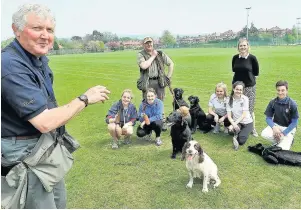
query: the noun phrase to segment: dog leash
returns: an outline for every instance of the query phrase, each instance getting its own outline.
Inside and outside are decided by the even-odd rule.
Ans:
[[[159,68],[159,71],[161,71],[161,75],[162,73],[165,78],[167,77],[169,80],[169,82],[164,81],[166,82],[170,92],[173,97],[174,101],[176,101],[177,105],[180,107],[179,103],[176,99],[174,95],[173,89],[171,87],[170,80],[166,75],[164,69],[164,65],[161,57],[156,57],[158,62],[157,64]],[[174,109],[175,111],[175,106]]]
[[[175,102],[177,103],[178,107],[180,107],[179,103],[176,99],[174,93],[174,92],[170,84],[171,83],[167,83],[167,85],[169,88],[169,90]],[[174,111],[175,109],[175,104],[174,106]]]
[[[116,124],[115,129],[115,133],[118,137],[117,125],[121,126],[120,125],[120,121],[121,113],[121,108],[118,109],[120,110],[118,110],[116,115],[115,116],[115,124]]]

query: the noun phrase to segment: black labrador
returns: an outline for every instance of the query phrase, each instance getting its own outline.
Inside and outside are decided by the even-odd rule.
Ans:
[[[189,106],[185,101],[183,98],[183,96],[184,90],[181,88],[175,88],[173,89],[174,95],[174,99],[172,103],[173,107],[173,110],[176,110],[180,108],[178,107],[185,106],[189,108]]]
[[[176,154],[180,152],[181,154],[182,150],[182,149],[185,143],[191,140],[192,140],[191,131],[188,125],[188,122],[182,117],[181,113],[177,111],[173,111],[167,118],[167,122],[172,125],[170,133],[172,142],[172,153],[171,158],[174,159],[176,158]]]
[[[282,150],[282,148],[277,146],[273,146],[265,147],[261,144],[260,143],[253,146],[248,146],[248,150],[263,157],[264,160],[269,163],[274,164],[281,164],[301,167],[301,152],[297,152],[286,150]]]
[[[211,125],[207,121],[205,112],[203,111],[199,104],[199,98],[196,96],[190,95],[192,96],[189,96],[188,100],[190,103],[190,107],[189,111],[191,116],[191,130],[192,134],[195,133],[198,124],[199,129],[204,133],[208,133],[212,129]]]

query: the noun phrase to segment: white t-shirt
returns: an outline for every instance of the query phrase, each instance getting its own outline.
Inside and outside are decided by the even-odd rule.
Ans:
[[[208,106],[213,108],[214,111],[217,115],[222,116],[226,115],[227,113],[226,107],[229,99],[228,97],[224,97],[224,99],[223,100],[219,100],[215,93],[211,95],[210,98],[208,105]]]
[[[234,121],[235,121],[242,116],[243,111],[247,111],[246,117],[239,123],[244,124],[248,124],[252,122],[253,122],[253,120],[250,114],[249,109],[249,100],[247,96],[243,95],[240,97],[242,98],[236,99],[233,98],[233,102],[232,109],[229,104],[228,102],[227,105],[227,112],[232,112],[232,117]]]

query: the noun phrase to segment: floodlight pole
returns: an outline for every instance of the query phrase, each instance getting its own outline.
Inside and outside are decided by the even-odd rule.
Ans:
[[[244,9],[248,10],[247,11],[247,32],[246,37],[248,41],[248,22],[249,14],[249,10],[252,8],[250,7]]]
[[[298,45],[300,43],[299,40],[298,34],[299,32],[299,26],[301,17],[295,19],[297,19],[296,27],[297,37],[297,41],[296,39]]]

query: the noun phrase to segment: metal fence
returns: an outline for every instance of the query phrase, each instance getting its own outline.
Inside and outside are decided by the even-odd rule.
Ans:
[[[52,50],[48,52],[48,55],[57,55],[72,54],[81,54],[86,53],[85,50],[81,49],[61,49],[57,50]]]
[[[233,48],[237,47],[237,41],[235,40],[230,40],[228,41],[211,42],[207,43],[179,43],[172,45],[155,45],[154,47],[158,49],[171,48]],[[56,55],[73,54],[94,53],[106,52],[110,52],[113,50],[106,49],[103,51],[99,51],[95,52],[85,49],[61,49],[59,50],[52,50],[47,54],[50,55]],[[249,40],[251,46],[281,46],[290,45],[283,39],[281,39],[277,38],[279,39],[262,40],[258,41],[259,40]],[[140,47],[131,48],[127,49],[117,49],[117,51],[122,50],[138,50],[142,49],[141,45]]]

